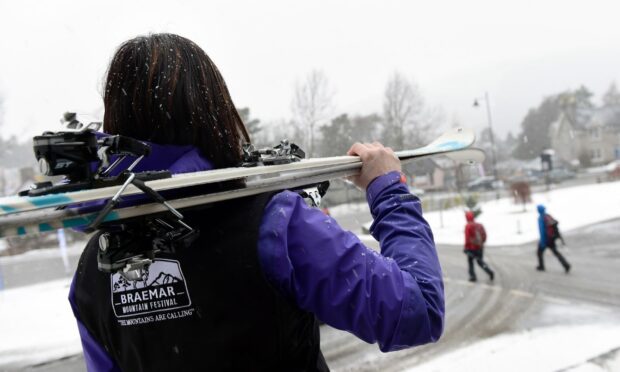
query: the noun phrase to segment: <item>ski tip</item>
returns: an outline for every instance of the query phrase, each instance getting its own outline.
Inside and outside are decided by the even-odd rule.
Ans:
[[[465,127],[455,127],[448,130],[441,135],[433,141],[428,145],[430,147],[435,146],[449,142],[457,142],[460,144],[459,147],[464,147],[472,145],[476,141],[475,132],[471,128]]]

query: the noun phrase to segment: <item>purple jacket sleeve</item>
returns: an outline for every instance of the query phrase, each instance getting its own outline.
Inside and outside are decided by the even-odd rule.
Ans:
[[[114,361],[105,350],[92,336],[81,321],[77,310],[77,306],[75,300],[75,276],[70,286],[69,299],[74,315],[76,318],[84,355],[87,371],[93,371],[98,372],[102,371],[115,372],[119,372],[121,371]]]
[[[439,338],[443,330],[444,302],[442,275],[430,228],[422,217],[419,199],[408,192],[407,187],[399,182],[400,174],[393,172],[375,179],[367,191],[367,198],[375,221],[371,228],[373,236],[381,242],[381,254],[365,246],[353,233],[343,230],[334,220],[317,209],[308,207],[298,194],[287,191],[275,195],[266,207],[260,228],[258,248],[260,262],[266,277],[278,291],[295,302],[301,308],[314,313],[320,319],[331,326],[351,332],[366,342],[378,342],[381,351],[391,351],[435,341]]]

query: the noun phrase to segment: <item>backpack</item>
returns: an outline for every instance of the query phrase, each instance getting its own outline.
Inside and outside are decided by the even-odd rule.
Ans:
[[[481,247],[482,247],[484,243],[486,240],[486,232],[483,226],[484,225],[478,224],[480,223],[475,223],[473,227],[473,235],[471,238],[471,242],[474,246]]]
[[[549,240],[553,241],[558,238],[559,238],[560,234],[558,224],[559,226],[559,222],[552,217],[551,215],[547,214],[545,214],[544,219],[545,226],[545,230],[547,237]]]

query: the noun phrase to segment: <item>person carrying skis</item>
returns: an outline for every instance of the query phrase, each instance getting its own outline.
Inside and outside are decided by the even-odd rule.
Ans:
[[[494,281],[494,273],[487,264],[483,261],[483,252],[484,244],[486,241],[486,232],[482,224],[475,222],[474,218],[474,213],[471,211],[466,211],[465,215],[466,219],[464,252],[467,256],[468,263],[469,277],[469,282],[476,282],[477,280],[476,274],[474,268],[474,259],[482,269],[489,275],[489,280]]]
[[[172,370],[257,371],[329,370],[320,349],[319,321],[352,333],[365,342],[376,343],[386,352],[437,341],[443,332],[445,305],[442,275],[431,229],[422,216],[420,201],[401,180],[401,164],[392,150],[378,143],[354,143],[347,153],[362,158],[361,173],[352,180],[365,192],[374,221],[370,232],[380,243],[381,253],[368,248],[352,233],[341,228],[336,221],[317,208],[309,207],[298,193],[291,191],[263,194],[215,203],[201,208],[183,211],[185,223],[201,231],[190,247],[173,252],[157,253],[142,279],[130,282],[121,275],[97,271],[98,233],[91,238],[80,259],[69,297],[78,325],[88,371],[168,371]],[[242,144],[250,139],[217,68],[201,48],[188,39],[172,34],[154,34],[125,41],[115,53],[107,73],[104,94],[104,131],[154,143],[151,153],[133,169],[137,172],[152,169],[169,169],[173,174],[236,166],[241,162]]]
[[[540,235],[537,252],[538,262],[538,266],[535,268],[539,271],[545,271],[544,258],[544,252],[548,247],[558,259],[563,267],[566,273],[570,272],[571,266],[562,254],[558,251],[556,243],[558,239],[565,245],[564,239],[561,235],[558,225],[558,221],[548,214],[544,205],[540,204],[537,208],[539,214],[538,219],[539,237]]]

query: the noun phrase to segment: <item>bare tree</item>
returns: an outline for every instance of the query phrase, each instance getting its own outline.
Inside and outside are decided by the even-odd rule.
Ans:
[[[306,144],[307,156],[312,157],[315,153],[315,135],[319,125],[327,120],[330,111],[332,107],[332,102],[334,94],[330,87],[327,77],[324,72],[318,70],[314,70],[309,73],[304,82],[296,84],[292,105],[292,109],[299,132],[304,138],[301,140]],[[301,142],[299,138],[295,140]]]
[[[442,115],[439,109],[430,110],[425,108],[424,100],[416,83],[407,79],[400,72],[395,72],[389,80],[386,86],[383,105],[384,125],[382,140],[386,144],[400,150],[406,146],[418,146],[424,144],[434,133],[433,127],[438,121],[442,120]]]

